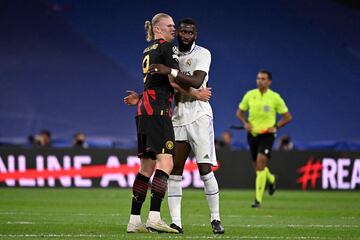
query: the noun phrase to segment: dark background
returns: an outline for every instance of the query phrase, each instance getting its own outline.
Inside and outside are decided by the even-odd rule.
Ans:
[[[246,91],[255,87],[255,77],[258,70],[264,68],[273,72],[273,89],[282,95],[294,117],[294,121],[279,133],[290,134],[297,145],[315,142],[360,141],[360,113],[358,105],[360,101],[360,14],[358,1],[346,1],[324,0],[318,1],[304,0],[208,1],[149,1],[41,0],[0,0],[0,141],[22,143],[29,134],[34,134],[44,128],[51,130],[55,139],[70,139],[75,132],[83,131],[92,139],[106,144],[116,142],[125,147],[134,147],[135,137],[134,110],[121,103],[127,89],[142,91],[142,80],[140,64],[143,49],[146,45],[143,24],[158,12],[165,12],[173,16],[175,22],[184,17],[192,17],[198,22],[199,36],[197,43],[212,51],[212,61],[209,83],[213,88],[212,104],[214,112],[215,131],[217,136],[230,125],[239,123],[234,115],[239,102]],[[245,133],[235,132],[235,141],[244,142]]]
[[[335,175],[337,183],[341,180],[350,184],[353,175],[355,184],[355,189],[346,189],[349,190],[360,190],[359,174],[360,172],[359,165],[354,163],[360,161],[360,152],[309,151],[293,151],[289,152],[275,151],[272,158],[269,162],[269,168],[278,178],[277,188],[282,189],[293,189],[302,190],[302,184],[296,181],[303,176],[304,172],[299,172],[299,168],[307,164],[310,159],[312,164],[318,161],[321,165],[323,158],[333,158],[337,165]],[[88,156],[91,160],[91,165],[85,164],[81,168],[97,165],[106,165],[110,156],[116,156],[122,165],[126,165],[128,156],[132,156],[136,157],[136,150],[106,149],[50,149],[32,149],[10,148],[0,148],[0,173],[13,172],[10,168],[9,159],[15,158],[14,170],[19,171],[19,155],[25,160],[26,168],[21,171],[36,169],[36,157],[41,156],[44,160],[44,169],[47,170],[47,156],[55,156],[60,166],[64,169],[64,156],[70,157],[71,161],[71,168],[74,168],[73,156]],[[219,166],[215,172],[220,188],[242,188],[253,189],[256,175],[248,151],[233,151],[224,150],[216,152]],[[312,188],[310,179],[314,176],[314,171],[309,171],[305,190],[322,190],[322,170],[319,170],[315,183],[315,187]],[[92,187],[100,187],[100,178],[92,178],[84,175],[84,179],[92,179],[93,184]],[[338,163],[339,159],[350,159],[350,165],[341,167]],[[192,177],[192,182],[189,187],[194,187],[194,173],[198,174],[197,170],[191,173]],[[117,181],[112,181],[109,187],[120,187]],[[5,182],[0,182],[0,188],[7,186]],[[59,180],[56,180],[56,186],[61,187]],[[46,179],[44,187],[49,187]],[[16,186],[19,186],[19,181],[15,180]],[[72,178],[72,187],[74,187],[74,178]],[[338,186],[334,189],[330,187],[326,190],[335,190]],[[133,172],[133,178],[137,172]],[[127,180],[128,175],[124,174]],[[39,185],[34,186],[39,188]]]

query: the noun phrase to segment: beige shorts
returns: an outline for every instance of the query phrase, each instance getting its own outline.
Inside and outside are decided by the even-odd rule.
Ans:
[[[214,136],[213,119],[206,114],[195,121],[187,125],[179,126],[174,126],[175,141],[185,141],[189,143],[195,155],[197,163],[209,163],[213,165],[213,166],[217,166],[215,147],[214,140]]]

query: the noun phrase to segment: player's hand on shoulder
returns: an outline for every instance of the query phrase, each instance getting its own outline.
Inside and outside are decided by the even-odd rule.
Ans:
[[[171,68],[168,67],[162,64],[154,64],[150,65],[148,72],[151,74],[158,74],[167,75],[171,73]]]
[[[126,91],[128,95],[125,97],[124,98],[124,103],[130,106],[133,106],[137,104],[139,100],[139,95],[134,91],[128,90]]]

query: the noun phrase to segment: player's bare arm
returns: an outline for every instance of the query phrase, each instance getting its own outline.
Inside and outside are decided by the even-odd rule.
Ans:
[[[184,85],[193,87],[194,88],[198,89],[202,84],[205,78],[207,73],[206,72],[197,70],[198,71],[194,71],[193,75],[191,76],[186,75],[180,72],[177,72],[177,74],[175,78],[176,81]],[[172,69],[162,64],[152,64],[149,68],[149,69],[150,74],[155,74],[170,75],[172,71]]]
[[[292,120],[292,116],[290,112],[285,112],[287,113],[282,114],[282,118],[278,121],[274,127],[274,128],[278,129],[286,125]]]
[[[282,114],[282,118],[275,124],[276,125],[272,127],[267,129],[266,132],[269,133],[276,133],[277,129],[278,129],[284,126],[292,120],[292,116],[290,112],[285,112],[287,113]]]
[[[245,113],[245,111],[243,111],[239,109],[238,109],[236,113],[236,115],[241,122],[242,122],[244,126],[247,131],[251,131],[252,127],[250,123],[247,120]]]
[[[211,88],[208,88],[196,89],[192,87],[188,87],[182,86],[175,81],[173,77],[170,77],[170,84],[178,91],[189,96],[201,101],[209,101],[211,97],[212,93]]]

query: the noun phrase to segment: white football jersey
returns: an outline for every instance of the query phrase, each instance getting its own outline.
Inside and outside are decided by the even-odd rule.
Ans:
[[[212,109],[209,102],[200,101],[188,96],[178,92],[175,95],[175,105],[174,112],[172,120],[174,126],[181,126],[189,124],[193,122],[202,116],[207,115],[212,118],[213,114]],[[206,88],[208,80],[210,64],[211,64],[211,55],[210,51],[204,48],[193,43],[190,51],[185,53],[179,52],[179,65],[180,71],[184,74],[189,75],[193,75],[194,71],[198,70],[203,71],[207,73],[202,84],[200,88]]]

